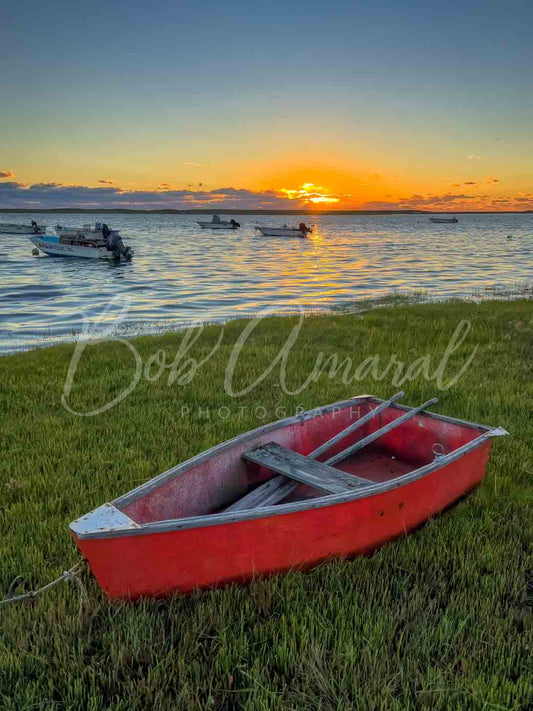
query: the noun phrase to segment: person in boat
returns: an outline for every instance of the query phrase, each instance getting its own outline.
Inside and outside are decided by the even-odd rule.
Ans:
[[[231,225],[235,228],[240,227],[240,223],[239,223],[234,219],[232,218],[230,221]]]
[[[311,231],[311,229],[307,227],[305,223],[301,222],[299,225],[299,230],[304,233],[312,232]]]
[[[218,214],[214,214],[212,217],[212,222],[217,224],[221,222],[220,217]]]
[[[31,225],[33,229],[34,234],[38,234],[39,233],[39,229],[38,225],[36,221],[32,219],[31,221]]]

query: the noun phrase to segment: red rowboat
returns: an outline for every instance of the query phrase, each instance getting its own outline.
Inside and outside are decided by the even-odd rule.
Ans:
[[[160,596],[250,579],[256,575],[312,566],[328,558],[367,554],[383,544],[415,528],[450,505],[482,481],[492,438],[508,432],[424,411],[435,399],[415,409],[397,405],[401,392],[388,401],[365,395],[321,408],[260,427],[206,451],[156,477],[123,496],[92,511],[71,524],[72,535],[108,597],[133,599],[142,596]]]

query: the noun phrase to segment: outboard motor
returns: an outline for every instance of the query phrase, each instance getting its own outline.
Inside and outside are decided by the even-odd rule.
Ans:
[[[125,246],[119,234],[114,233],[107,228],[107,225],[103,225],[102,232],[106,227],[107,231],[106,246],[107,250],[113,252],[113,258],[118,259],[122,258],[126,261],[130,261],[133,254],[132,248]]]

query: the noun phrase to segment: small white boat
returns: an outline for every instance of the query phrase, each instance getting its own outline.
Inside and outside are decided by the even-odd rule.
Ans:
[[[455,217],[432,217],[428,219],[434,223],[458,223],[458,219]]]
[[[108,234],[117,236],[120,234],[118,230],[112,230],[104,223],[97,222],[95,223],[86,223],[81,227],[73,227],[58,225],[55,226],[55,231],[60,237],[71,238],[71,239],[76,238],[88,240],[105,240]]]
[[[96,259],[111,261],[130,261],[133,255],[131,248],[124,246],[121,239],[117,236],[108,241],[100,240],[84,240],[78,237],[72,238],[53,235],[33,235],[28,238],[36,246],[35,255],[40,250],[49,256],[64,257],[72,257]]]
[[[233,218],[229,221],[225,221],[220,219],[219,215],[214,214],[211,221],[197,221],[197,224],[203,229],[236,229],[240,227],[240,223],[236,222]]]
[[[267,227],[257,226],[255,229],[260,231],[264,236],[281,237],[307,237],[308,234],[312,233],[313,229],[308,227],[304,223],[300,223],[298,227],[284,225],[281,227]]]
[[[32,221],[31,225],[12,223],[0,223],[0,233],[19,234],[44,234],[46,231],[46,225],[42,225]]]

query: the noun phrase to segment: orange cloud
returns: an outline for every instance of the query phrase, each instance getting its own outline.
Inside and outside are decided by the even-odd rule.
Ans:
[[[12,171],[6,171],[0,170],[0,179],[4,179],[14,177],[14,175]]]

